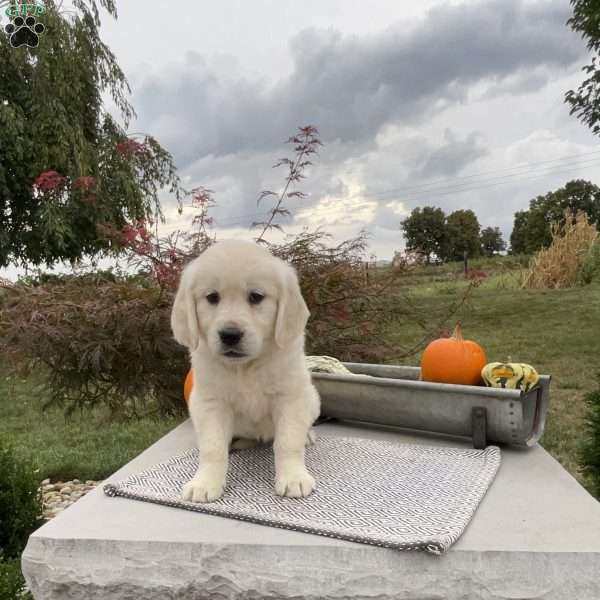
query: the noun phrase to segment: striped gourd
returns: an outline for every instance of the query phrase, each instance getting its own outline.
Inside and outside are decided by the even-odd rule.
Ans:
[[[506,363],[494,362],[486,365],[482,370],[481,375],[486,386],[511,389],[519,389],[527,391],[534,387],[539,381],[539,375],[533,366],[521,363],[514,363],[510,362]]]

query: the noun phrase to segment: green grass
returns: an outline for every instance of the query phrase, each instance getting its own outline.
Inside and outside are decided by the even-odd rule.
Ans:
[[[42,411],[40,398],[36,397],[32,391],[35,382],[1,376],[0,381],[0,436],[13,444],[19,453],[32,458],[38,464],[40,479],[68,480],[73,478],[99,480],[103,479],[130,460],[178,424],[183,419],[165,418],[161,419],[147,418],[135,421],[121,422],[111,421],[105,411],[99,410],[76,413],[67,419],[59,407]]]

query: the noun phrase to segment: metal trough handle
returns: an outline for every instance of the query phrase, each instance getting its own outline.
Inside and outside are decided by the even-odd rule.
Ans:
[[[476,449],[485,449],[487,446],[487,411],[485,407],[477,406],[472,408],[472,429],[473,447]]]

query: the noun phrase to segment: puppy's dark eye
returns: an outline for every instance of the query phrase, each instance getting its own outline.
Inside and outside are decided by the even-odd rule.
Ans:
[[[211,304],[215,305],[219,303],[220,298],[219,294],[216,292],[212,292],[206,296],[207,301]]]
[[[250,303],[251,304],[255,305],[260,303],[264,298],[265,297],[263,293],[257,292],[251,292],[249,295],[248,299]]]

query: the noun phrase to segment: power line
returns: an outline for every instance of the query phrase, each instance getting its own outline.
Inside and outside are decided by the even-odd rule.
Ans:
[[[533,169],[525,168],[537,165],[541,165],[554,162],[563,162],[561,161],[573,162],[572,159],[581,159],[586,157],[600,154],[600,150],[595,150],[588,153],[583,153],[576,155],[572,155],[559,158],[542,161],[521,164],[516,166],[499,169],[493,169],[469,175],[450,178],[444,178],[431,181],[426,183],[400,187],[387,190],[380,192],[376,192],[369,195],[399,191],[407,191],[415,188],[419,188],[427,186],[446,185],[450,182],[458,183],[462,180],[477,178],[487,174],[500,173],[508,171],[523,170],[526,172],[530,170],[538,170],[537,168]],[[548,167],[541,167],[542,169],[553,168],[550,164]]]
[[[530,169],[523,169],[519,172],[493,176],[471,181],[460,181],[459,178],[449,179],[443,183],[436,183],[433,188],[433,183],[417,184],[410,186],[405,186],[383,190],[379,192],[366,193],[370,196],[378,196],[393,193],[397,193],[409,195],[413,193],[424,193],[441,189],[455,188],[459,189],[464,186],[470,186],[475,184],[486,183],[497,180],[508,180],[532,173],[542,173],[551,172],[556,168],[572,166],[574,167],[585,166],[589,163],[599,160],[600,156],[596,156],[585,160],[571,161],[566,161],[562,164],[542,166]],[[474,175],[469,177],[478,177],[481,175]]]
[[[548,171],[531,170],[511,175],[493,177],[474,182],[467,182],[460,184],[445,186],[438,186],[437,188],[409,191],[404,193],[394,189],[387,190],[376,193],[365,193],[357,196],[377,197],[389,194],[397,194],[402,195],[403,199],[414,199],[422,196],[433,195],[445,195],[449,193],[459,193],[481,189],[495,185],[524,181],[557,173],[571,172],[571,171],[596,164],[600,161],[600,156],[598,157],[570,165],[564,165],[567,169],[555,170],[554,166]],[[528,173],[532,173],[532,177],[527,177]]]

